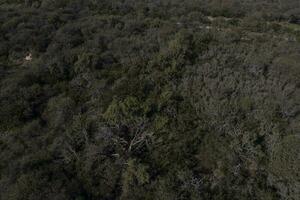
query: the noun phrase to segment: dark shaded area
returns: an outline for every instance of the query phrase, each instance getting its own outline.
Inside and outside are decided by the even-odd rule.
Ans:
[[[0,199],[7,200],[154,200],[205,200],[209,199],[248,200],[298,200],[300,196],[300,37],[300,28],[297,24],[300,6],[298,0],[277,1],[193,0],[161,0],[149,1],[119,0],[14,0],[0,0]]]

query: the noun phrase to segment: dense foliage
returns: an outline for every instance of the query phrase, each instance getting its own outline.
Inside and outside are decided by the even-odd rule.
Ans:
[[[300,27],[297,23],[300,18],[300,4],[298,0],[275,1],[201,0],[38,0],[0,0],[0,200],[7,200],[160,200],[218,200],[222,199],[235,200],[300,200]]]

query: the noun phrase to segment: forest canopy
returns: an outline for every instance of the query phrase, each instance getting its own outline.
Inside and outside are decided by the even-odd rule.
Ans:
[[[296,0],[148,0],[141,1],[126,0],[0,0],[0,199],[9,200],[224,200],[300,200],[300,2]]]

